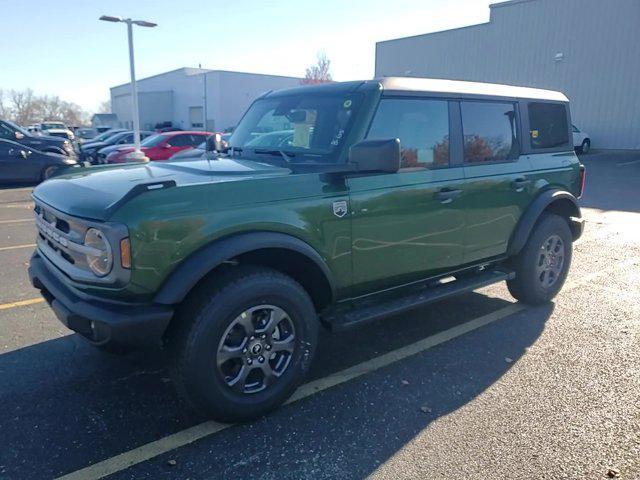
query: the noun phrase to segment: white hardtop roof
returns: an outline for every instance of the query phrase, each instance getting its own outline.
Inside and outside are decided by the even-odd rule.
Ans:
[[[412,77],[383,77],[376,80],[380,82],[385,90],[406,91],[420,91],[445,94],[459,94],[504,97],[514,98],[533,99],[568,102],[568,98],[562,92],[533,88],[487,83],[441,79],[418,78]]]

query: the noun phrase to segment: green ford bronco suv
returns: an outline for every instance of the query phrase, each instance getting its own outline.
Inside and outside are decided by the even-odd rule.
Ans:
[[[202,159],[98,167],[46,181],[33,191],[38,237],[29,270],[31,279],[64,324],[106,351],[155,344],[172,353],[176,386],[196,408],[223,422],[259,417],[284,402],[304,379],[313,356],[320,324],[336,332],[505,279],[514,298],[533,305],[549,301],[558,293],[569,271],[573,242],[584,228],[577,200],[583,189],[584,170],[573,150],[568,99],[561,93],[520,87],[412,78],[386,78],[377,80],[329,84],[269,92],[253,102],[226,145],[217,140]]]

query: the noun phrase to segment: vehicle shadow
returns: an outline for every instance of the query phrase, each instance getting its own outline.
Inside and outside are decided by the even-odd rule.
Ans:
[[[141,352],[124,357],[115,357],[96,351],[74,334],[0,355],[0,427],[0,478],[49,478],[79,469],[206,420],[182,403],[170,382],[166,355],[163,351]],[[225,474],[225,478],[252,478],[256,471],[244,471],[245,452],[257,452],[264,461],[289,452],[288,433],[298,437],[301,456],[310,455],[304,448],[318,443],[339,444],[342,452],[353,448],[349,462],[336,458],[329,448],[324,462],[342,462],[352,478],[365,477],[435,419],[468,403],[502,376],[513,364],[504,362],[505,357],[517,360],[541,333],[553,307],[549,306],[527,311],[527,321],[502,321],[460,338],[471,346],[450,348],[449,343],[440,345],[418,356],[428,354],[428,359],[420,363],[418,378],[413,377],[406,387],[400,385],[400,378],[394,378],[388,388],[365,394],[360,378],[342,388],[328,391],[287,406],[256,422],[235,426],[195,444],[181,455],[193,457],[194,472],[174,470],[175,475],[196,478],[217,478],[224,466],[237,465]],[[510,302],[476,293],[469,293],[413,312],[341,334],[322,333],[311,376],[321,378],[504,307]],[[160,469],[156,477],[167,474],[165,462],[155,461],[132,468],[148,475],[149,469]],[[489,328],[497,329],[501,341],[473,339]],[[255,429],[261,430],[280,430],[279,439],[266,440]],[[289,478],[308,477],[308,472],[291,468]],[[363,448],[354,447],[364,438],[373,439]],[[432,410],[427,414],[419,410],[419,406],[426,403]],[[379,428],[386,432],[384,441],[372,441],[380,436]],[[395,412],[403,418],[393,419],[389,412]],[[366,376],[384,375],[384,369]],[[384,424],[364,419],[385,419]]]

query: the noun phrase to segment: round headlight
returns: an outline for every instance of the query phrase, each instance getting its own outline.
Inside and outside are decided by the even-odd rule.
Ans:
[[[98,251],[94,254],[86,253],[86,259],[90,268],[96,275],[101,277],[106,275],[111,271],[113,264],[113,256],[111,247],[104,235],[100,230],[93,228],[89,228],[86,233],[84,242],[85,246],[90,247]]]

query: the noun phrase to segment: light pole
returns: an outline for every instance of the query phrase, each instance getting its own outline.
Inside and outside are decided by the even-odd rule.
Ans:
[[[123,19],[124,18],[102,15],[99,20],[127,24],[130,68],[132,105],[132,111],[134,135],[134,152],[129,156],[132,160],[141,161],[149,161],[140,148],[140,130],[139,113],[137,89],[135,74],[133,39],[133,31],[132,26],[135,25],[143,27],[154,27],[158,24],[142,20],[133,20],[129,18]]]

